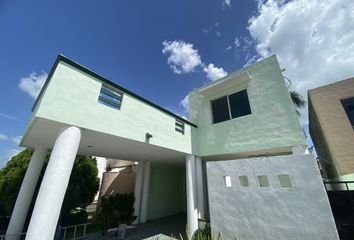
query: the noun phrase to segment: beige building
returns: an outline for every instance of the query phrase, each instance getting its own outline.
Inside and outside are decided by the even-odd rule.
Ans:
[[[341,81],[314,89],[308,91],[309,111],[309,122],[310,134],[312,139],[321,163],[324,168],[325,176],[330,179],[341,176],[342,179],[350,180],[354,174],[354,86],[354,77],[346,80]]]

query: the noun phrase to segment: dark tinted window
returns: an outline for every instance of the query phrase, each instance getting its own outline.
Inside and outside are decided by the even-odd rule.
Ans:
[[[230,119],[229,108],[228,110],[227,96],[220,98],[211,102],[212,108],[213,117],[214,123],[216,123],[228,120]]]
[[[242,90],[242,91],[229,95],[229,99],[231,114],[232,118],[235,118],[250,114],[251,114],[251,111],[248,98],[247,92],[246,90]]]
[[[341,101],[343,106],[346,112],[348,118],[353,128],[354,128],[354,97],[350,98],[342,100]]]

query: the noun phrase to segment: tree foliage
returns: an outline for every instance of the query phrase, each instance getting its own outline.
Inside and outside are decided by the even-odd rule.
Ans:
[[[75,161],[62,207],[61,216],[67,216],[70,212],[72,210],[78,207],[84,208],[91,203],[99,187],[99,179],[97,176],[98,171],[97,166],[96,159],[88,156],[83,156],[77,155]],[[0,170],[0,216],[7,216],[11,215],[21,184],[26,172],[30,160],[33,153],[33,149],[25,149],[10,160],[3,169]],[[32,202],[30,212],[33,210],[34,202],[37,196],[41,180],[42,179],[51,153],[47,154],[44,166],[42,170]]]
[[[289,92],[293,103],[296,109],[296,113],[300,116],[300,113],[298,109],[303,108],[306,106],[306,102],[301,94],[295,91],[291,91]]]

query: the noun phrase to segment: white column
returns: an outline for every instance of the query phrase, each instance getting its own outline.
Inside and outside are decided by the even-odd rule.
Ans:
[[[97,202],[99,198],[100,194],[100,190],[102,186],[103,173],[106,172],[106,165],[107,159],[103,157],[95,157],[97,162],[98,175],[97,175],[100,180],[99,181],[99,192],[98,190],[95,196],[94,201]]]
[[[201,158],[200,157],[196,157],[196,188],[197,192],[198,212],[198,217],[204,219],[205,212],[204,211],[204,198],[203,183],[202,164]]]
[[[33,153],[30,161],[18,195],[16,201],[6,233],[7,235],[14,234],[18,234],[22,232],[28,211],[37,183],[39,177],[42,169],[47,152],[47,149],[40,147],[36,147]],[[13,238],[16,239],[16,237]]]
[[[141,202],[140,219],[140,223],[145,223],[147,219],[148,212],[149,198],[150,180],[150,169],[151,163],[148,161],[144,163],[143,183],[142,198]]]
[[[190,237],[192,238],[193,234],[198,228],[198,215],[196,199],[197,197],[196,191],[195,164],[195,156],[193,155],[187,155],[186,158],[186,179],[187,201],[187,231]]]
[[[134,220],[134,224],[138,224],[139,223],[140,213],[141,200],[143,184],[143,176],[144,166],[144,162],[140,161],[142,162],[138,162],[138,164],[136,174],[135,182],[134,195],[135,199],[134,204],[134,216],[138,217]]]
[[[58,135],[52,151],[51,155],[36,201],[28,229],[27,233],[26,240],[47,239],[53,239],[65,194],[72,169],[78,149],[81,137],[81,132],[79,128],[73,126],[62,129]]]

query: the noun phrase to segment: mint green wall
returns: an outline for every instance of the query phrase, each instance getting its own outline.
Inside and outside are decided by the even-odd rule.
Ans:
[[[182,213],[186,211],[186,186],[185,167],[168,165],[153,164],[151,168],[150,187],[150,194],[148,214],[148,219],[154,219],[177,214]]]
[[[175,131],[175,118],[133,97],[123,93],[123,99],[121,109],[117,110],[98,103],[98,98],[101,88],[102,82],[87,74],[61,61],[57,67],[41,99],[34,112],[35,116],[69,124],[88,129],[138,141],[144,142],[146,131],[153,135],[149,143],[187,153],[191,153],[191,125],[185,124],[185,134]]]
[[[275,56],[265,59],[241,70],[225,77],[236,82],[232,86],[217,92],[213,95],[206,96],[195,90],[189,94],[190,120],[198,125],[198,134],[194,135],[192,142],[198,144],[193,149],[195,153],[201,156],[236,153],[242,153],[282,147],[306,144],[306,141],[293,105],[283,79],[280,67]],[[216,124],[212,124],[212,117],[210,101],[219,97],[235,92],[239,91],[246,88],[248,93],[252,114]],[[240,75],[247,71],[250,76],[248,79],[240,79]]]

